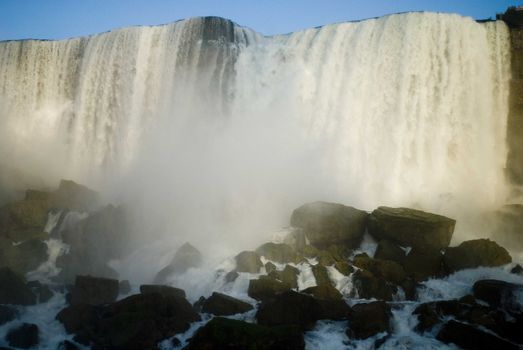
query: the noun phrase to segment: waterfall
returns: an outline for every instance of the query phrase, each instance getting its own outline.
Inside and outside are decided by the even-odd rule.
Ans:
[[[510,60],[508,28],[501,22],[480,23],[457,15],[426,13],[406,13],[352,23],[341,23],[268,38],[221,18],[195,18],[155,27],[133,27],[81,38],[57,41],[28,40],[0,42],[0,168],[37,175],[49,183],[63,176],[94,185],[122,198],[134,191],[141,204],[139,212],[152,208],[152,231],[198,233],[207,238],[229,221],[241,222],[238,238],[261,222],[269,226],[283,225],[291,210],[304,201],[321,199],[340,202],[370,210],[379,205],[413,206],[457,217],[456,212],[481,211],[504,203],[507,191],[504,177]]]

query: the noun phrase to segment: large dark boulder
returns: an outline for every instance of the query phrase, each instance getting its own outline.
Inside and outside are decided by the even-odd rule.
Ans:
[[[385,279],[378,277],[374,276],[371,272],[364,270],[359,270],[354,273],[352,277],[355,295],[353,296],[365,299],[372,299],[374,298],[380,300],[391,301],[396,291]]]
[[[6,266],[18,273],[23,275],[38,268],[43,262],[47,261],[48,257],[47,247],[46,243],[39,239],[32,239],[26,240],[19,244],[13,245],[14,241],[0,237],[0,266]]]
[[[66,209],[81,212],[89,211],[96,207],[99,203],[100,199],[98,193],[82,185],[76,183],[70,180],[61,180],[61,181],[57,190],[53,192],[49,199],[53,208]]]
[[[375,259],[387,260],[394,261],[400,264],[403,264],[406,255],[404,250],[400,246],[395,243],[385,239],[378,242],[376,250],[374,256]]]
[[[287,291],[265,300],[261,303],[256,314],[256,318],[259,324],[268,326],[289,325],[297,325],[304,330],[312,328],[315,323],[320,317],[321,313],[319,303],[312,296],[292,291]]]
[[[460,322],[451,320],[444,325],[437,335],[437,339],[445,343],[453,343],[463,349],[478,350],[504,349],[508,350],[512,349],[516,350],[521,348],[520,347],[512,343],[497,336],[479,329],[477,327]]]
[[[523,311],[523,305],[519,300],[523,294],[523,285],[497,280],[479,280],[473,284],[473,292],[475,297],[488,303],[494,307],[500,307],[507,310]]]
[[[279,279],[283,282],[288,285],[293,289],[297,289],[298,287],[298,277],[300,273],[299,269],[296,268],[290,265],[286,265],[284,269],[281,271],[277,271],[278,279]]]
[[[4,305],[0,305],[0,326],[15,319],[18,315],[18,310],[13,307]]]
[[[441,249],[448,247],[451,240],[455,225],[455,220],[442,216],[418,210],[406,208],[400,208],[380,207],[371,213],[368,220],[368,232],[378,240],[386,239],[402,246],[424,249],[430,248]]]
[[[457,246],[446,249],[444,256],[444,261],[445,265],[450,272],[452,272],[463,269],[480,267],[481,266],[492,267],[499,266],[511,263],[512,259],[507,250],[499,245],[495,242],[488,239],[478,239],[474,240],[466,241]]]
[[[390,320],[392,313],[389,305],[382,301],[377,301],[375,302],[358,304],[353,306],[349,316],[349,327],[346,334],[351,338],[358,339],[365,339],[380,333],[386,332],[388,333],[391,331]]]
[[[102,309],[88,304],[75,304],[67,306],[56,315],[56,319],[62,323],[67,333],[72,334],[72,333],[77,334],[79,333],[83,335],[87,330],[94,328],[99,317]]]
[[[0,304],[29,305],[35,304],[37,300],[36,296],[26,284],[23,278],[7,267],[0,267]]]
[[[38,345],[39,341],[39,330],[37,325],[28,323],[22,323],[21,325],[13,329],[9,330],[6,336],[6,339],[9,345],[18,348],[27,349]]]
[[[305,346],[303,335],[300,329],[296,326],[286,326],[268,327],[231,319],[216,317],[199,329],[191,339],[189,343],[183,350],[239,350],[243,349],[262,350],[303,350]]]
[[[162,285],[141,285],[140,288],[140,293],[145,294],[159,294],[163,296],[173,296],[181,298],[185,298],[186,294],[184,290],[182,289],[170,286]]]
[[[407,274],[416,281],[420,282],[432,277],[440,277],[444,274],[443,267],[443,257],[440,250],[432,248],[426,249],[413,248],[405,258],[404,261],[403,266]]]
[[[227,295],[220,293],[214,292],[211,296],[203,302],[202,308],[202,312],[211,314],[219,316],[225,316],[248,312],[253,309],[252,305],[246,302],[237,299]]]
[[[342,245],[354,248],[360,244],[364,234],[368,214],[364,211],[340,204],[324,202],[313,202],[301,206],[293,211],[291,218],[291,225],[303,229],[305,235],[312,245],[319,248],[326,248],[332,245]]]
[[[367,256],[356,256],[353,261],[354,266],[358,267],[358,268],[370,271],[375,277],[382,278],[386,280],[395,284],[400,284],[407,276],[405,271],[401,265],[396,262],[389,260],[384,260],[371,258]]]
[[[256,253],[257,253],[261,256],[263,256],[267,259],[279,263],[283,263],[296,262],[298,258],[297,254],[292,247],[286,244],[282,243],[275,243],[269,242],[262,245],[256,249]]]
[[[274,296],[275,295],[291,289],[291,286],[287,284],[269,276],[260,276],[259,279],[254,279],[249,281],[248,291],[248,295],[252,298],[258,300],[264,300]]]
[[[236,263],[236,272],[258,273],[263,265],[261,261],[260,256],[256,252],[248,251],[244,251],[240,253],[235,257]]]
[[[327,268],[321,264],[317,263],[319,264],[313,265],[312,264],[311,269],[316,281],[316,284],[320,286],[326,285],[331,286],[333,286],[333,283],[330,278],[328,272]]]
[[[175,275],[185,273],[189,268],[193,268],[200,267],[202,263],[203,259],[201,254],[195,247],[188,243],[185,243],[177,250],[170,264],[165,267],[159,271],[155,278],[155,283],[161,283],[165,282],[170,275]]]
[[[339,300],[343,297],[341,293],[334,287],[330,285],[317,285],[319,286],[310,287],[305,289],[301,291],[302,293],[309,294],[313,296],[318,299],[329,300]]]
[[[86,276],[77,276],[71,294],[71,303],[74,304],[84,303],[94,305],[100,305],[114,302],[119,294],[119,284],[118,280]]]

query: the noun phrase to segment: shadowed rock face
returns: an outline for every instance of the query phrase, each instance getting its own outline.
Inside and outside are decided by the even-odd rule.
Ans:
[[[23,278],[15,273],[7,267],[0,267],[0,304],[28,305],[32,305],[36,303],[36,296],[26,284]]]
[[[252,305],[248,303],[229,296],[221,293],[214,292],[209,298],[204,301],[202,308],[202,312],[206,313],[210,313],[219,316],[223,316],[232,315],[240,313],[244,313],[253,309]]]
[[[357,247],[360,243],[363,237],[368,214],[364,211],[340,204],[323,202],[312,202],[304,205],[294,210],[291,217],[291,225],[303,229],[306,237],[312,245],[318,248],[326,248],[334,244],[344,245],[350,247]]]
[[[389,320],[392,315],[390,307],[385,302],[380,301],[354,305],[349,316],[349,326],[347,333],[349,336],[357,339],[365,339],[379,333],[386,332],[390,332],[391,328]]]
[[[165,282],[167,278],[171,275],[181,274],[185,272],[190,268],[193,268],[201,266],[202,260],[202,255],[195,247],[188,243],[185,243],[177,250],[170,264],[158,272],[157,276],[155,278],[155,283],[161,283]]]
[[[403,246],[424,249],[428,248],[441,249],[448,247],[452,237],[456,221],[443,216],[407,208],[400,208],[380,207],[371,213],[368,222],[368,230],[370,234],[378,240],[386,239]]]
[[[463,269],[481,267],[479,266],[492,267],[508,264],[513,260],[506,249],[500,246],[495,242],[488,239],[478,239],[476,240],[466,241],[458,245],[460,246],[447,248],[443,257],[444,262],[449,271],[452,272]]]
[[[115,301],[119,293],[119,284],[118,280],[103,278],[99,278],[88,276],[77,276],[72,292],[71,299],[71,304],[78,304],[82,303],[94,305],[107,304]]]

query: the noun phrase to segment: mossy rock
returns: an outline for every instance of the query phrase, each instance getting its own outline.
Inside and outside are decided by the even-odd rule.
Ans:
[[[296,262],[298,259],[298,255],[291,246],[283,243],[275,243],[269,242],[262,245],[256,249],[256,253],[264,257],[269,260],[274,261],[278,263],[283,263]]]
[[[397,289],[390,285],[385,279],[374,276],[371,272],[364,270],[358,270],[352,275],[354,290],[353,289],[354,297],[358,297],[364,299],[375,299],[388,301],[392,301],[393,296]]]
[[[432,277],[441,277],[444,275],[443,266],[443,257],[438,249],[423,249],[413,248],[406,257],[404,261],[403,266],[408,275],[412,277],[415,281],[420,282]]]
[[[354,258],[353,263],[356,267],[370,271],[374,276],[384,279],[395,284],[400,284],[407,276],[405,271],[403,267],[396,262],[388,260],[375,259],[368,257],[361,256]]]
[[[236,265],[236,272],[258,273],[263,265],[261,261],[260,256],[258,253],[251,251],[244,251],[240,253],[235,257]]]
[[[317,286],[329,285],[327,286],[333,286],[332,280],[331,282],[327,269],[326,268],[326,267],[320,264],[316,264],[311,267],[314,276],[316,281]]]
[[[188,350],[199,350],[203,349],[210,350],[235,349],[264,350],[278,349],[299,350],[303,350],[305,346],[303,335],[298,326],[281,326],[269,327],[221,317],[215,317],[196,332],[185,349]]]
[[[281,293],[291,289],[291,286],[288,284],[271,277],[267,276],[261,276],[257,279],[249,280],[248,295],[252,298],[258,300],[264,300],[272,297],[279,293]]]
[[[505,265],[512,262],[512,258],[506,249],[500,246],[495,242],[488,239],[479,239],[462,242],[459,246],[448,248],[443,257],[444,262],[449,271],[452,272],[463,269],[481,267],[479,266],[492,267]]]
[[[313,286],[315,287],[310,287],[302,291],[304,293],[309,294],[313,296],[318,299],[327,300],[338,300],[343,298],[342,294],[334,287],[330,285],[324,284],[323,285]]]
[[[293,289],[299,288],[298,287],[298,282],[297,282],[300,271],[296,268],[292,266],[288,265],[286,265],[284,269],[280,272],[279,273],[279,279],[283,282],[288,285]]]
[[[307,258],[313,258],[318,256],[318,254],[320,251],[319,249],[311,245],[305,245],[302,251],[303,256]]]
[[[268,262],[264,265],[266,273],[269,274],[273,271],[276,271],[277,269],[275,265],[271,262]]]
[[[47,215],[50,208],[49,200],[23,200],[6,204],[4,208],[10,224],[10,229],[17,229],[21,230],[26,229],[39,229],[42,231],[47,221]]]
[[[347,276],[354,272],[354,268],[347,262],[344,261],[340,262],[336,262],[334,265],[335,268],[342,274],[346,276]]]
[[[48,260],[47,245],[43,241],[36,239],[28,240],[13,246],[13,242],[7,239],[0,237],[0,266],[7,266],[19,274],[24,275],[28,272],[32,271],[39,267],[44,262]]]

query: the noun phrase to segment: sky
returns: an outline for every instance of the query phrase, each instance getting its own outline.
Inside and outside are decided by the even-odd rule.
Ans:
[[[518,1],[510,0],[315,0],[258,0],[254,1],[242,0],[90,0],[0,0],[0,40],[28,39],[61,39],[98,33],[113,29],[135,25],[151,25],[162,24],[185,18],[199,16],[221,16],[266,35],[281,34],[327,24],[376,17],[392,13],[412,11],[428,11],[456,13],[478,19],[494,18],[496,13],[504,12],[507,7],[522,4],[523,0]]]

